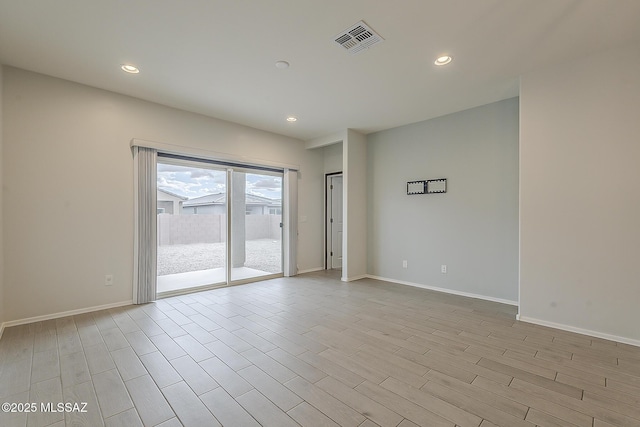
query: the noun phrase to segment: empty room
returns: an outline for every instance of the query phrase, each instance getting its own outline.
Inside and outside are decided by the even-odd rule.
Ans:
[[[562,0],[258,1],[184,0],[78,1],[0,0],[0,426],[314,426],[589,427],[640,426],[640,2],[633,0]]]

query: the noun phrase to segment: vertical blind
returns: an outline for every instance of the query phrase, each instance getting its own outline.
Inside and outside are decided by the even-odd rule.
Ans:
[[[297,275],[297,250],[298,228],[298,218],[297,214],[298,208],[298,202],[297,198],[298,192],[297,186],[298,182],[298,172],[287,168],[284,172],[283,185],[284,183],[283,196],[283,201],[286,208],[283,212],[283,231],[284,255],[284,276],[288,277]]]
[[[157,153],[154,149],[142,147],[134,147],[134,198],[135,223],[134,246],[134,267],[133,300],[136,305],[156,300],[157,276],[157,223],[156,219],[157,207],[156,181],[157,177]]]

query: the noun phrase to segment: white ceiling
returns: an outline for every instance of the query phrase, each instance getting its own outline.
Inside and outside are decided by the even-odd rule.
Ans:
[[[629,43],[640,43],[640,0],[314,0],[0,0],[0,63],[15,66],[305,140],[351,128],[367,133],[415,122],[518,95],[518,76],[548,64]],[[351,56],[332,41],[335,35],[362,19],[386,40],[360,55]],[[432,63],[443,52],[455,57],[449,66],[438,68]],[[136,64],[142,71],[137,75],[126,75],[119,68],[122,63]],[[274,67],[277,60],[288,60],[292,67],[284,70]],[[289,114],[300,118],[295,124],[284,121]]]

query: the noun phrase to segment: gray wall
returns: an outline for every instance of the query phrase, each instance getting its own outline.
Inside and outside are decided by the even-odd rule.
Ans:
[[[339,142],[334,144],[323,147],[322,149],[324,153],[324,169],[325,173],[343,172],[343,143]]]
[[[617,340],[628,339],[640,344],[640,53],[635,45],[552,66],[521,78],[521,109],[520,198],[521,250],[520,317],[525,320],[600,334]]]
[[[511,301],[518,300],[518,99],[514,98],[430,120],[368,135],[368,274],[385,278]],[[406,195],[406,181],[447,177],[449,190],[446,194]],[[440,273],[440,264],[448,264],[448,274]],[[402,260],[408,260],[408,268],[402,268]]]

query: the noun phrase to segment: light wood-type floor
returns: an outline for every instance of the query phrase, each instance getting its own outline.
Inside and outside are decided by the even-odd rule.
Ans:
[[[143,306],[131,306],[8,328],[0,342],[0,402],[36,403],[36,413],[0,413],[0,426],[140,426],[293,426],[485,426],[640,426],[640,348],[514,321],[514,307],[372,280],[343,283],[333,274],[321,272],[288,279],[284,278],[165,299]],[[41,412],[40,402],[86,404],[86,412]]]

